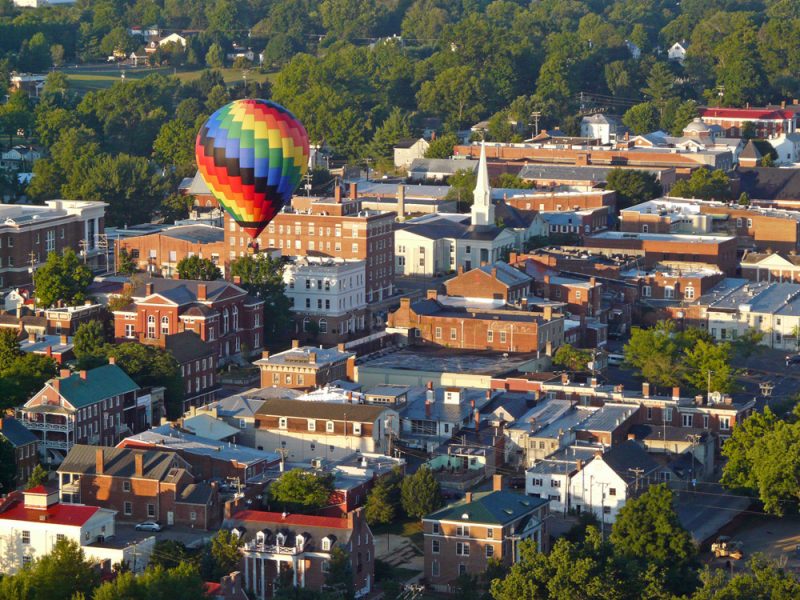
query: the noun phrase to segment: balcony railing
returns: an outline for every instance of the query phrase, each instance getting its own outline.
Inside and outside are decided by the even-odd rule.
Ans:
[[[278,545],[273,543],[260,543],[255,540],[248,541],[244,547],[246,552],[260,552],[272,554],[288,554],[290,555],[302,553],[302,550],[295,547]]]
[[[49,440],[40,441],[40,445],[46,448],[69,450],[73,444],[67,441],[53,440]]]
[[[56,423],[47,421],[33,420],[23,418],[19,420],[28,430],[51,431],[71,431],[75,428],[71,422],[65,423]]]

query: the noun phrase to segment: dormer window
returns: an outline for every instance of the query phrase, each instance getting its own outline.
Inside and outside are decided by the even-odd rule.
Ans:
[[[284,534],[282,533],[278,533],[276,537],[277,545],[280,546],[284,546],[285,544],[286,538]]]
[[[322,550],[328,553],[331,549],[331,539],[328,537],[326,537],[322,539]]]
[[[296,548],[298,551],[302,551],[305,541],[305,539],[303,535],[297,535],[296,538]]]

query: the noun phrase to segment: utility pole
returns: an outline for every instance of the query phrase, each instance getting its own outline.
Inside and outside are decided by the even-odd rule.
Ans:
[[[534,122],[528,124],[534,126],[534,137],[537,137],[539,133],[539,119],[542,115],[542,111],[533,111],[530,115]]]
[[[83,256],[83,261],[86,265],[88,257],[89,241],[86,239],[82,239],[79,243],[81,249],[81,253]]]
[[[713,372],[710,368],[707,372],[707,404],[711,405],[711,376]]]
[[[274,450],[280,456],[280,471],[282,474],[285,470],[285,461],[287,457],[288,453],[286,449],[282,447],[279,447]]]
[[[29,270],[31,277],[33,289],[32,295],[34,312],[35,312],[36,308],[35,278],[35,267],[38,261],[38,255],[33,251],[31,251],[28,258]]]
[[[634,474],[635,478],[635,483],[634,492],[638,497],[639,487],[639,482],[640,478],[644,473],[644,469],[639,467],[637,468],[629,468],[628,470]]]
[[[102,251],[105,258],[106,264],[106,272],[110,271],[109,254],[108,256],[109,245],[108,238],[107,234],[103,233],[98,235],[97,247]]]
[[[692,482],[696,481],[696,475],[694,469],[695,455],[694,453],[696,445],[698,444],[702,436],[696,433],[687,435],[687,437],[691,442],[691,448],[690,452],[691,456],[691,467],[690,469],[692,477]],[[687,480],[687,492],[689,483]]]

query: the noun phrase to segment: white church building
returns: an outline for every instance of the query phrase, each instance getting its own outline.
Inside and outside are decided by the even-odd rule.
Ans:
[[[521,251],[525,242],[540,231],[541,217],[537,214],[518,210],[501,201],[497,205],[492,201],[485,147],[482,146],[477,172],[476,186],[473,193],[474,199],[470,215],[458,213],[441,213],[424,215],[404,222],[395,232],[395,272],[399,275],[417,275],[432,276],[456,272],[461,266],[465,271],[502,259],[506,253],[513,250]]]

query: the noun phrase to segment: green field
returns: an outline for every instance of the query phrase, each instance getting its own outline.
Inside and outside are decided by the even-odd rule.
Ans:
[[[69,80],[71,87],[82,94],[89,91],[107,88],[121,80],[121,72],[125,73],[126,80],[140,79],[155,73],[167,75],[174,75],[183,82],[191,81],[200,77],[202,70],[198,69],[189,71],[183,70],[176,70],[168,67],[156,68],[128,68],[122,69],[110,66],[93,69],[63,69]],[[221,70],[226,84],[231,85],[243,81],[243,70],[226,68]],[[265,74],[255,70],[247,71],[247,80],[262,82],[275,76],[275,74]]]

